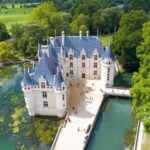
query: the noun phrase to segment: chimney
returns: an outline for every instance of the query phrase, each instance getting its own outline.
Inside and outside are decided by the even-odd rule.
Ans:
[[[56,75],[54,75],[54,84],[56,81]]]
[[[54,37],[50,37],[50,42],[54,47]]]
[[[64,40],[65,36],[64,38],[65,35],[63,30],[62,33],[62,46],[64,46],[65,40],[64,42],[65,38]]]
[[[82,31],[79,31],[79,34],[81,40],[82,38]]]
[[[89,31],[86,31],[87,35],[88,38],[89,35]]]
[[[33,60],[32,63],[32,67],[34,71],[35,66],[35,62]]]

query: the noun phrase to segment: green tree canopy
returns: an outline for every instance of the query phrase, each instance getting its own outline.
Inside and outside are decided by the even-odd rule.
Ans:
[[[0,42],[0,62],[5,62],[9,61],[13,59],[15,59],[15,55],[14,52],[13,47],[10,43],[4,42]]]
[[[76,19],[70,24],[71,32],[71,33],[76,35],[77,34],[79,33],[79,30],[84,28],[84,30],[89,28],[90,20],[89,16],[83,15],[85,14],[81,14],[76,18],[78,19]]]
[[[140,60],[140,65],[139,72],[134,73],[133,78],[133,86],[130,91],[133,98],[133,108],[137,118],[143,121],[146,131],[146,132],[150,133],[150,35],[150,22],[144,24],[142,35],[144,40],[141,43],[137,48],[137,56]]]
[[[102,30],[103,28],[103,32],[105,33],[109,33],[116,32],[119,26],[120,18],[122,17],[123,13],[123,9],[118,7],[111,7],[107,8],[103,10],[102,10],[100,18],[100,25]]]
[[[132,10],[144,10],[146,12],[150,11],[150,0],[131,0],[130,5]]]
[[[30,17],[31,19],[31,21],[35,21],[39,23],[46,28],[46,29],[50,35],[54,35],[56,30],[59,35],[63,29],[62,24],[63,26],[63,14],[65,13],[61,12],[58,12],[53,2],[45,2],[47,3],[43,3],[36,8],[34,8]]]
[[[112,44],[113,48],[113,51],[117,57],[117,58],[122,65],[126,70],[134,70],[138,69],[139,65],[139,61],[136,55],[136,48],[142,40],[142,36],[141,31],[143,24],[149,20],[149,18],[147,14],[143,11],[142,10],[138,11],[131,11],[128,13],[124,14],[122,18],[120,23],[120,27],[117,33],[114,35]]]
[[[9,36],[11,35],[9,35],[5,25],[1,23],[0,24],[0,41],[3,41],[11,37]]]
[[[41,43],[47,40],[43,40],[46,39],[47,35],[45,28],[44,28],[39,24],[35,22],[24,25],[13,25],[11,30],[12,32],[12,36],[14,43],[12,44],[16,44],[16,47],[18,51],[21,55],[25,57],[36,58],[37,50],[38,43]]]

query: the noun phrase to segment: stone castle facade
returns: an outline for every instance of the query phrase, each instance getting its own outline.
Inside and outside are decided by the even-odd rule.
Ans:
[[[114,79],[118,71],[116,61],[112,53],[110,43],[106,49],[103,48],[101,42],[97,36],[89,36],[87,31],[87,36],[82,36],[82,32],[80,30],[79,36],[65,36],[63,31],[61,36],[50,37],[48,41],[47,45],[38,45],[38,63],[31,69],[24,68],[24,76],[21,84],[24,95],[26,106],[30,115],[32,116],[39,115],[55,116],[62,117],[64,116],[67,110],[68,96],[68,81],[71,79],[95,79],[100,80],[106,86],[113,86]]]

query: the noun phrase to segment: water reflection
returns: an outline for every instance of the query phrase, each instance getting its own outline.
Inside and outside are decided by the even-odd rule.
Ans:
[[[17,65],[12,65],[14,66],[9,66],[1,68],[0,71],[0,145],[1,149],[14,150],[14,149],[23,150],[31,150],[42,149],[44,150],[49,149],[50,146],[56,133],[59,126],[62,120],[59,119],[54,117],[30,117],[25,107],[24,99],[22,91],[21,92],[20,82],[23,76],[22,71],[23,70],[21,66]]]

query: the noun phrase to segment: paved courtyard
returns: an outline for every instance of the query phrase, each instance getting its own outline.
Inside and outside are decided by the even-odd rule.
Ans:
[[[89,134],[89,131],[87,134],[88,127],[89,125],[93,125],[95,119],[103,100],[103,94],[100,90],[101,84],[99,80],[71,80],[70,83],[70,93],[68,105],[68,110],[69,112],[62,129],[56,142],[56,144],[54,148],[56,150],[83,150],[86,142],[86,138]]]

